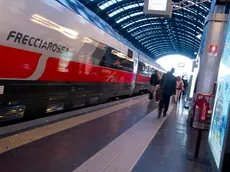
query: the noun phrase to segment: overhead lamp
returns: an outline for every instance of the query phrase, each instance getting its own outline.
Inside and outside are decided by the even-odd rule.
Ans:
[[[178,67],[183,68],[185,67],[185,64],[180,62],[179,64],[178,62]]]

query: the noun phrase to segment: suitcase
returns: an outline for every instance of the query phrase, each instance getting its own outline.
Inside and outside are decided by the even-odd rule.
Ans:
[[[149,99],[152,100],[153,98],[153,93],[151,91],[149,94]]]

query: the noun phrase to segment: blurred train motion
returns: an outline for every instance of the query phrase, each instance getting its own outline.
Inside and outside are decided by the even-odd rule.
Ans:
[[[3,1],[0,3],[1,15],[0,21],[1,25],[0,30],[0,51],[1,55],[0,72],[0,122],[20,118],[35,118],[45,116],[52,112],[65,110],[69,110],[80,107],[92,105],[105,102],[114,97],[128,96],[149,90],[149,82],[151,74],[157,69],[163,72],[163,69],[159,66],[147,56],[136,49],[128,46],[123,42],[115,38],[78,14],[57,1],[53,0],[49,4],[44,0],[38,0],[34,1],[28,0],[12,0],[9,2]]]

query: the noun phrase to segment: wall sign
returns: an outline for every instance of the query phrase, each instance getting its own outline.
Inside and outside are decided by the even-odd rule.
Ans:
[[[172,0],[145,0],[144,3],[144,13],[148,15],[159,17],[171,17],[172,11]]]
[[[228,24],[227,34],[226,36],[224,48],[220,64],[218,76],[218,81],[217,85],[215,102],[213,111],[211,124],[208,141],[211,150],[211,154],[212,154],[211,160],[213,159],[215,163],[215,165],[213,166],[214,163],[212,163],[212,167],[214,167],[215,167],[213,171],[222,171],[223,160],[224,160],[226,148],[227,139],[228,135],[230,115],[230,95],[230,60],[229,62],[230,52],[229,48],[230,42],[230,24]],[[213,54],[217,53],[218,49],[218,45],[210,45],[209,49],[209,53]]]
[[[219,49],[218,45],[210,45],[209,48],[208,53],[211,55],[217,55],[218,51],[218,47]]]
[[[167,0],[149,0],[148,9],[151,10],[162,11],[166,11],[167,5]]]

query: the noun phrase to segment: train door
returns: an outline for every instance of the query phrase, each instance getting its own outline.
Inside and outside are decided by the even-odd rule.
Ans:
[[[138,64],[139,54],[138,53],[134,51],[133,56],[133,74],[131,87],[130,92],[130,96],[134,94],[135,90],[137,76],[138,68]]]

